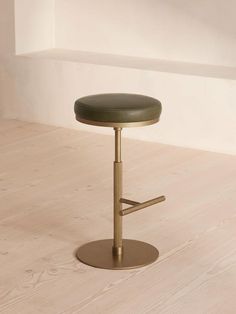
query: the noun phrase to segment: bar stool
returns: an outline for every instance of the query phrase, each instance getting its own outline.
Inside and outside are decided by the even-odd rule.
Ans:
[[[114,173],[114,232],[113,239],[103,239],[87,243],[81,246],[77,251],[76,256],[81,262],[94,267],[106,269],[130,269],[147,265],[153,262],[158,258],[159,254],[158,250],[153,246],[147,243],[140,241],[122,238],[122,220],[124,216],[165,200],[164,196],[157,197],[142,203],[124,198],[122,192],[122,171],[121,148],[121,132],[123,127],[135,127],[151,125],[159,121],[162,108],[161,103],[156,99],[147,96],[135,94],[113,93],[109,94],[100,94],[87,96],[76,100],[74,108],[75,114],[78,121],[86,124],[114,128],[115,134],[115,150]],[[123,204],[131,205],[123,210]]]

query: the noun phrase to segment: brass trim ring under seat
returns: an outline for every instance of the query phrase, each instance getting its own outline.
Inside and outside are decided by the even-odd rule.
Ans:
[[[76,116],[76,120],[82,123],[96,126],[111,127],[116,128],[133,127],[137,127],[151,125],[158,122],[160,120],[158,119],[148,120],[144,121],[132,122],[106,122],[91,120],[84,119]]]

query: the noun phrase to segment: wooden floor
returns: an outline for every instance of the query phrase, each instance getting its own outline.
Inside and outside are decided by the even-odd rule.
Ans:
[[[161,255],[157,262],[147,267],[128,271],[112,271],[95,269],[80,263],[74,256],[75,249],[86,241],[112,237],[112,181],[113,137],[66,129],[14,121],[0,120],[0,313],[9,314],[73,314],[77,313],[124,314],[164,313],[169,314],[236,314],[236,157],[232,156],[125,139],[123,143],[124,177],[124,197],[140,201],[166,194],[167,201],[125,217],[125,237],[143,240],[157,246]]]

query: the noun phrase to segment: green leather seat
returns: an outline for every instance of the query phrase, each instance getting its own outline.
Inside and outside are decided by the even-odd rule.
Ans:
[[[76,115],[76,119],[84,123],[95,125],[117,127],[123,127],[144,125],[153,124],[159,120],[162,108],[160,101],[151,97],[135,94],[112,93],[110,94],[102,94],[92,95],[80,98],[75,103],[74,110]]]

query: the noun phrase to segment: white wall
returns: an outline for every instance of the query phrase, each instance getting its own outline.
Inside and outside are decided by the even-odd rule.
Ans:
[[[0,58],[1,58],[7,53],[14,53],[15,44],[14,37],[14,1],[10,0],[9,1],[3,0],[2,0],[0,2]]]
[[[0,117],[4,116],[7,110],[14,107],[14,78],[11,74],[11,69],[10,71],[11,66],[9,66],[14,58],[15,48],[14,25],[14,0],[0,0]]]
[[[19,54],[30,51],[35,51],[48,49],[53,48],[54,44],[54,10],[55,0],[15,0],[15,29],[16,49],[16,53]]]
[[[221,0],[192,1],[182,0],[128,0],[15,0],[16,50],[18,54],[54,48],[59,48],[143,57],[217,65],[236,66],[236,33],[230,28],[236,28],[234,14],[236,10],[236,2],[232,0],[225,2]]]
[[[122,92],[143,93],[160,99],[163,104],[163,111],[160,123],[149,127],[126,129],[123,135],[135,138],[215,151],[236,154],[236,110],[235,106],[236,100],[236,81],[232,80],[217,79],[156,72],[90,64],[84,64],[62,61],[18,57],[15,75],[16,80],[17,114],[16,118],[28,121],[33,121],[50,124],[112,134],[112,129],[87,126],[77,122],[74,117],[73,106],[75,100],[84,95],[107,92]]]
[[[178,1],[173,0],[174,6],[170,1],[155,0],[56,0],[55,28],[56,32],[56,47],[75,50],[92,51],[98,52],[172,60],[220,65],[236,66],[236,39],[229,33],[205,23],[202,19],[198,19],[183,9],[183,6],[178,7]],[[199,1],[190,1],[193,7],[199,8]],[[209,15],[214,8],[214,4],[208,8]],[[236,3],[231,8],[236,10]],[[221,13],[219,10],[218,14],[220,17]]]
[[[46,60],[19,56],[15,57],[12,52],[14,47],[14,9],[11,0],[0,0],[0,17],[4,16],[8,26],[2,36],[3,40],[8,40],[3,45],[0,62],[3,71],[0,89],[1,94],[0,103],[4,117],[77,128],[112,134],[112,130],[84,125],[75,121],[73,110],[73,104],[75,99],[88,94],[108,92],[124,92],[141,93],[156,97],[163,102],[163,111],[161,122],[153,126],[148,127],[125,130],[123,135],[135,138],[215,151],[236,154],[236,80],[230,80],[159,72],[100,65],[54,60]],[[82,24],[77,30],[79,38],[89,29]],[[92,44],[90,33],[87,33],[88,43]],[[219,60],[219,54],[212,54],[212,58]],[[67,0],[62,4],[75,3],[71,0]],[[137,41],[137,50],[139,51],[141,41]],[[174,39],[176,33],[171,32]],[[86,13],[81,6],[81,12]],[[174,49],[179,50],[178,44]],[[171,9],[169,15],[173,14]],[[131,49],[128,42],[127,47]]]
[[[235,38],[236,33],[235,20],[236,3],[235,0],[191,0],[193,1],[185,0],[165,0],[166,3],[167,1],[170,5],[175,6],[180,10],[191,16],[196,18],[200,21],[206,24],[213,26],[216,31],[224,31],[230,34]]]

